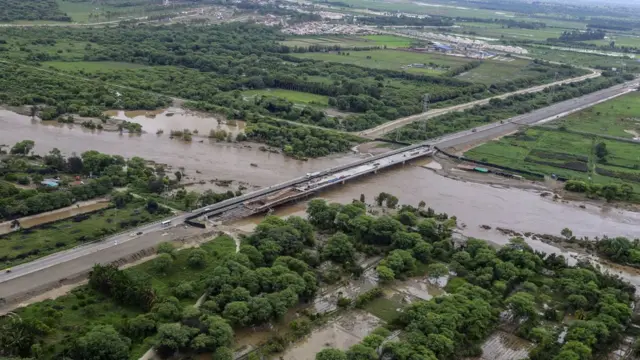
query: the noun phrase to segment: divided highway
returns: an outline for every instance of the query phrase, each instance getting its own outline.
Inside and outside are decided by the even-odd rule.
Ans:
[[[417,144],[345,165],[340,166],[303,176],[238,197],[188,213],[180,214],[169,219],[174,226],[190,217],[217,214],[236,208],[247,201],[278,192],[286,188],[306,183],[314,179],[321,179],[348,169],[354,169],[366,164],[385,159],[382,163],[389,165],[403,161],[403,152],[408,154],[427,145],[444,148],[485,141],[515,131],[521,126],[548,121],[634,90],[639,81],[635,80],[574,99],[569,100],[510,119],[501,123],[493,123],[430,140],[422,144]],[[10,272],[0,271],[0,299],[41,289],[48,284],[76,275],[88,270],[96,263],[108,263],[153,246],[165,240],[161,235],[161,231],[167,228],[161,221],[139,227],[124,234],[119,234],[100,241],[81,246],[14,267]],[[157,236],[144,236],[152,232]]]

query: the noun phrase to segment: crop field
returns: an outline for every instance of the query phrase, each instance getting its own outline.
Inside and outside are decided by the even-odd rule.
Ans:
[[[412,44],[413,40],[407,38],[390,35],[367,35],[363,36],[325,36],[303,37],[294,37],[289,40],[281,42],[283,45],[305,47],[312,45],[333,46],[338,45],[342,47],[367,47],[376,46],[392,48],[407,48]]]
[[[510,58],[500,58],[505,60],[504,61],[496,60],[488,60],[478,67],[473,69],[458,76],[457,78],[470,81],[476,83],[490,84],[498,82],[502,82],[524,77],[534,77],[539,76],[539,72],[534,71],[528,68],[529,60]]]
[[[302,92],[280,89],[264,89],[262,90],[250,90],[242,92],[243,95],[247,97],[253,97],[262,95],[265,96],[270,96],[283,98],[297,104],[308,105],[316,105],[324,107],[328,106],[328,97],[326,96]]]
[[[640,144],[612,140],[596,139],[592,136],[581,135],[558,130],[552,130],[540,128],[532,128],[525,131],[490,142],[465,152],[466,157],[475,160],[484,161],[516,169],[541,173],[548,176],[552,174],[570,179],[591,180],[600,184],[627,182],[631,184],[636,190],[640,189]],[[608,151],[605,162],[601,162],[595,157],[594,150],[595,144],[601,141],[605,143]]]
[[[606,38],[602,40],[598,40],[584,41],[585,43],[594,44],[600,46],[609,46],[612,41],[615,42],[616,47],[617,46],[636,47],[640,47],[640,36],[628,35],[608,34]]]
[[[633,92],[573,114],[552,123],[551,124],[558,127],[562,126],[568,129],[596,134],[603,134],[626,138],[631,138],[640,137],[640,119],[640,93]]]
[[[144,202],[135,201],[120,209],[106,209],[87,216],[82,215],[36,229],[31,229],[14,232],[4,236],[0,242],[0,269],[14,266],[56,252],[124,230],[137,224],[159,219],[163,216],[149,214],[144,208]]]
[[[148,66],[143,65],[123,62],[103,61],[89,62],[91,61],[63,62],[52,61],[50,62],[44,62],[42,65],[52,67],[58,70],[73,71],[83,71],[89,73],[112,70],[135,69],[144,68]]]
[[[427,64],[426,68],[406,68],[407,71],[412,72],[437,74],[443,71],[442,67],[455,68],[463,65],[473,60],[468,59],[444,55],[428,53],[423,53],[395,50],[374,50],[370,51],[351,51],[344,55],[340,55],[337,53],[311,53],[293,54],[298,57],[340,63],[349,64],[378,69],[403,70],[403,67],[413,63]],[[431,63],[436,66],[430,66]]]

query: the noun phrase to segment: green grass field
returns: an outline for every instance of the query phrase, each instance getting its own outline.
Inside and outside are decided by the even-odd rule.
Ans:
[[[248,90],[241,93],[246,97],[253,97],[261,95],[264,96],[269,96],[285,98],[295,104],[308,105],[316,105],[324,107],[328,106],[328,97],[326,96],[302,92],[279,89],[264,89],[260,90]]]
[[[539,128],[531,128],[525,131],[490,142],[470,150],[463,154],[468,158],[492,163],[516,169],[530,171],[547,175],[555,174],[561,177],[589,181],[589,177],[594,182],[602,184],[613,183],[622,183],[623,181],[617,177],[599,174],[596,168],[640,176],[640,144],[612,140],[598,139],[592,136],[576,134],[564,131]],[[606,157],[606,163],[599,163],[594,153],[594,145],[599,142],[604,142],[609,153]],[[633,186],[636,191],[640,191],[640,182],[627,181]]]
[[[585,43],[594,44],[600,46],[609,46],[612,41],[616,43],[614,44],[619,47],[620,46],[633,47],[640,48],[640,36],[611,34],[608,34],[606,39],[601,40],[597,40],[585,41]]]
[[[42,65],[52,67],[58,70],[71,71],[83,71],[89,73],[112,70],[135,69],[144,68],[148,66],[143,65],[123,62],[101,61],[92,62],[84,61],[67,62],[52,61],[48,62],[44,62]]]
[[[306,47],[310,45],[314,45],[333,46],[338,45],[342,47],[369,47],[376,46],[392,48],[408,48],[413,42],[413,40],[407,38],[390,35],[377,35],[355,36],[347,36],[342,35],[338,36],[323,36],[301,37],[293,37],[288,40],[281,42],[284,45]]]
[[[0,269],[11,267],[23,263],[91,241],[131,228],[133,224],[122,227],[120,223],[124,221],[128,222],[134,219],[141,223],[149,222],[160,219],[165,215],[153,215],[145,211],[145,201],[135,201],[120,209],[106,209],[90,215],[87,219],[80,221],[75,221],[71,219],[40,228],[19,231],[8,234],[0,240]]]
[[[530,63],[528,60],[512,58],[508,58],[500,57],[505,61],[495,60],[487,60],[480,66],[462,74],[456,77],[462,79],[477,83],[489,84],[511,80],[524,77],[534,77],[539,76],[539,72],[531,70],[528,66]]]
[[[595,135],[602,134],[626,138],[634,138],[633,132],[640,133],[640,93],[633,92],[573,114],[552,123],[550,124],[556,126],[563,126],[568,129],[592,133]]]
[[[473,60],[468,59],[444,55],[428,53],[420,53],[396,50],[374,50],[372,51],[355,51],[347,52],[349,55],[340,55],[336,53],[310,53],[292,54],[298,57],[333,62],[356,65],[375,69],[404,70],[411,72],[437,74],[445,71],[443,67],[454,68],[465,64]],[[404,66],[415,63],[426,64],[434,63],[437,66],[433,69],[429,68],[409,68],[403,69]]]

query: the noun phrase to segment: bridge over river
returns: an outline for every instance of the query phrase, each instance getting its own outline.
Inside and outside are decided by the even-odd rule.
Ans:
[[[202,227],[202,220],[214,218],[221,220],[266,211],[273,207],[311,195],[328,187],[337,185],[367,174],[374,174],[380,170],[397,166],[411,160],[432,155],[436,148],[464,147],[470,144],[480,143],[516,131],[524,126],[534,125],[555,119],[637,89],[638,81],[634,80],[616,86],[562,102],[506,120],[451,134],[345,165],[312,173],[213,205],[188,213],[178,215],[168,220],[171,227],[186,222]],[[0,308],[4,298],[7,303],[31,296],[67,279],[74,278],[87,273],[95,263],[109,263],[153,246],[168,239],[160,236],[161,231],[166,231],[168,225],[166,221],[143,225],[135,229],[102,240],[50,255],[15,267],[8,271],[0,271]]]

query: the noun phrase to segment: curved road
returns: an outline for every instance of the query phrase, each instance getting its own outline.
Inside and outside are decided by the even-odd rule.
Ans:
[[[126,233],[116,235],[106,239],[41,258],[15,267],[8,274],[5,270],[0,275],[0,299],[35,292],[51,284],[87,271],[96,263],[108,263],[130,255],[153,246],[168,239],[160,236],[161,231],[171,231],[158,222],[139,227]],[[490,124],[430,140],[423,144],[414,145],[338,167],[315,173],[312,177],[319,177],[338,171],[390,156],[428,144],[443,148],[484,141],[515,131],[523,125],[529,125],[552,120],[570,113],[634,90],[638,85],[638,79],[630,82],[599,91],[576,99],[569,100],[510,119],[501,123]],[[278,191],[283,188],[310,180],[305,175],[298,178],[204,208],[195,213],[182,213],[170,219],[174,226],[191,216],[230,209],[247,200]],[[129,234],[143,232],[140,236]]]

